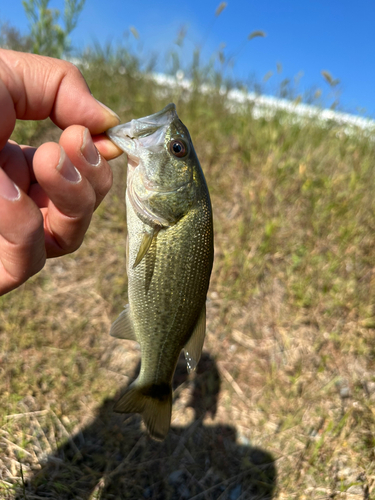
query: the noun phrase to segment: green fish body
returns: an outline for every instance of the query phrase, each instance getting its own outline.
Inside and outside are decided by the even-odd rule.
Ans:
[[[128,155],[128,167],[126,200],[128,239],[127,248],[128,304],[112,326],[110,334],[114,336],[138,341],[141,348],[141,369],[139,375],[115,406],[115,411],[127,413],[140,412],[152,438],[161,440],[165,438],[170,426],[172,402],[172,380],[180,353],[184,349],[188,370],[194,370],[199,360],[204,340],[206,322],[205,303],[213,261],[213,235],[212,212],[208,189],[188,131],[179,119],[174,105],[170,104],[160,112],[110,129],[106,134]]]

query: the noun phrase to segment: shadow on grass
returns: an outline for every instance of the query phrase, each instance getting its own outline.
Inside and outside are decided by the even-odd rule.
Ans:
[[[195,418],[193,423],[184,427],[172,426],[166,440],[161,443],[152,441],[141,428],[141,421],[138,415],[120,415],[113,412],[113,399],[106,400],[98,411],[96,419],[48,458],[47,463],[26,482],[24,491],[18,493],[17,500],[32,498],[77,499],[136,499],[181,500],[185,499],[224,500],[271,499],[276,483],[276,472],[273,456],[261,449],[236,443],[236,429],[228,425],[205,426],[202,422],[205,415],[215,415],[220,385],[220,377],[215,362],[207,353],[203,353],[194,380],[187,382],[186,363],[180,358],[175,375],[175,388],[185,382],[193,384],[191,399],[187,406],[193,407]]]

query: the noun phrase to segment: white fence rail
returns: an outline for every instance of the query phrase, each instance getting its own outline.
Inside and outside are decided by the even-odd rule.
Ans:
[[[252,92],[248,93],[237,89],[229,90],[227,97],[229,105],[238,110],[241,104],[252,103],[255,118],[265,117],[266,118],[274,116],[280,110],[287,112],[292,123],[300,123],[307,119],[312,119],[323,125],[332,122],[342,127],[343,131],[348,134],[353,133],[359,129],[363,131],[366,135],[375,137],[375,120],[328,109],[324,109],[314,106],[269,96],[258,95]],[[185,90],[189,91],[192,86],[192,82],[186,79],[180,74],[175,77],[163,74],[151,74],[155,82],[162,86],[172,88],[178,86]],[[202,92],[209,92],[213,89],[206,84],[201,87]]]

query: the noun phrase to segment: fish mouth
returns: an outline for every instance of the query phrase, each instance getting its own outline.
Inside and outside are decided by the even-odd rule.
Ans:
[[[166,133],[169,126],[177,116],[176,108],[174,104],[170,103],[162,110],[154,114],[138,119],[134,119],[127,123],[116,126],[107,130],[106,133],[109,138],[113,142],[123,151],[127,154],[130,161],[130,165],[134,167],[138,166],[141,149],[145,148],[154,151],[160,150],[163,146]]]

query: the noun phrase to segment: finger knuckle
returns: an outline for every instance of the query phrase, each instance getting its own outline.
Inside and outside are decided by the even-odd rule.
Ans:
[[[98,187],[97,192],[98,197],[101,201],[107,194],[112,186],[113,180],[113,174],[111,169],[109,165],[105,160],[103,163],[103,174],[102,179]]]
[[[80,70],[79,69],[73,62],[69,61],[62,61],[63,66],[66,73],[67,74],[71,74],[72,76],[76,76],[83,79],[84,78]]]
[[[39,210],[34,213],[32,217],[29,218],[25,227],[25,235],[29,237],[27,238],[33,240],[38,240],[42,238],[44,239],[43,224],[43,218],[42,214]]]
[[[62,250],[61,255],[64,255],[73,253],[79,249],[82,244],[83,240],[83,236],[78,239],[76,238],[75,240],[63,242],[61,246]]]
[[[96,194],[94,190],[87,196],[85,213],[87,214],[91,214],[90,217],[95,209],[96,201]]]

